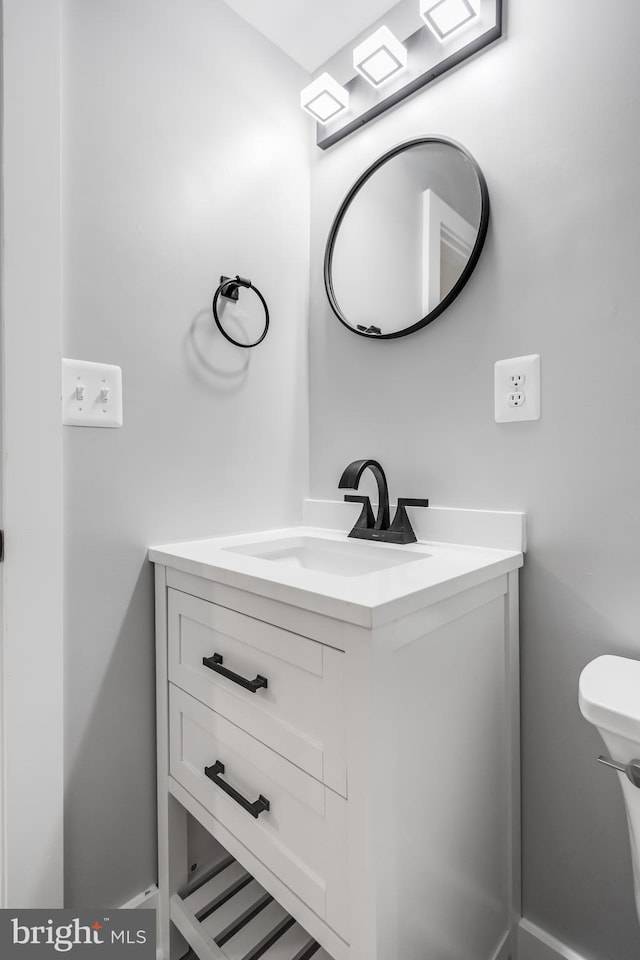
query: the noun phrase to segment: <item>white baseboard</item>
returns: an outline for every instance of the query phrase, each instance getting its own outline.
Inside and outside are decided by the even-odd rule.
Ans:
[[[152,909],[156,911],[156,943],[160,943],[158,924],[158,911],[159,893],[157,885],[154,884],[122,905],[121,909]],[[160,949],[158,946],[156,953],[156,960],[162,960]]]
[[[512,955],[511,952],[511,934],[507,933],[497,950],[493,956],[492,960],[511,960]]]
[[[518,935],[518,960],[590,960],[563,944],[541,928],[526,919],[522,919],[519,924]]]
[[[153,884],[121,906],[122,909],[157,909],[158,903],[158,886]]]

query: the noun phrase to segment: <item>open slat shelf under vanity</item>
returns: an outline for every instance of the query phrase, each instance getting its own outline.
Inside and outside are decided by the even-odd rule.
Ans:
[[[171,919],[197,953],[188,956],[208,960],[332,960],[320,946],[233,857],[228,856],[182,896],[175,894],[171,900]]]

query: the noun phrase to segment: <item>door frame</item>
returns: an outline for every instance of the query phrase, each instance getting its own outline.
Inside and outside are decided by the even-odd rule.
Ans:
[[[429,188],[423,192],[422,243],[423,284],[422,309],[425,316],[437,307],[449,291],[441,292],[441,266],[443,247],[448,246],[463,256],[465,265],[470,259],[478,234],[477,230],[433,190]]]
[[[1,388],[2,392],[2,521],[5,533],[5,561],[0,565],[2,608],[0,632],[0,907],[59,907],[63,905],[63,564],[62,439],[60,396],[62,252],[61,248],[60,121],[60,0],[2,0],[2,248],[1,252],[2,328]]]

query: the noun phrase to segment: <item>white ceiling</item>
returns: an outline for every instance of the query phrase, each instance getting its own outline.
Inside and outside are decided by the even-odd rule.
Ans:
[[[308,71],[312,73],[359,34],[396,4],[398,0],[224,0],[231,8]]]

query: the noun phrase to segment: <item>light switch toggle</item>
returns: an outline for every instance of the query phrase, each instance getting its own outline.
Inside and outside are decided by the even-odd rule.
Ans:
[[[123,423],[122,396],[122,372],[119,366],[88,361],[63,358],[62,363],[61,393],[62,419],[63,423],[70,426],[97,427],[121,427]]]

